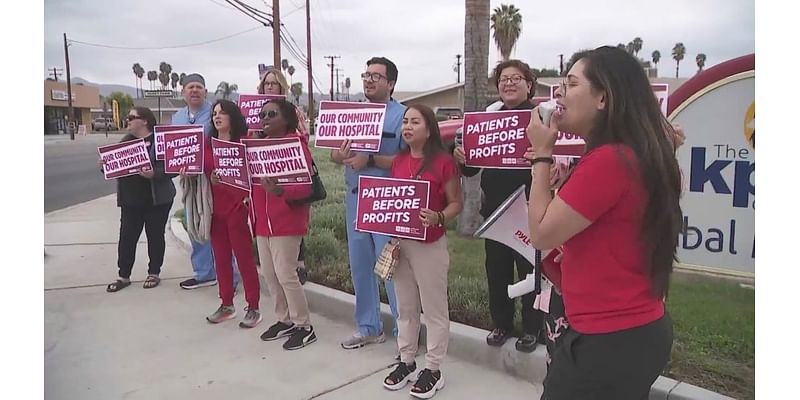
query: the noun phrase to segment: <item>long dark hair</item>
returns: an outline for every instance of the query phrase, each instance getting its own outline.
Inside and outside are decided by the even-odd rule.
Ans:
[[[419,175],[429,167],[437,155],[443,153],[447,153],[444,145],[442,141],[438,123],[435,114],[431,108],[422,104],[411,104],[404,113],[404,118],[408,111],[413,109],[419,112],[422,116],[429,133],[429,135],[423,147],[423,163],[417,175]],[[410,152],[410,149],[405,150]]]
[[[133,107],[137,114],[139,116],[147,123],[147,127],[150,132],[154,132],[154,127],[157,123],[156,117],[150,108],[144,107],[136,106],[138,107]]]
[[[680,205],[681,177],[672,140],[675,131],[662,113],[643,69],[637,60],[624,50],[609,46],[605,46],[579,54],[575,61],[584,59],[586,76],[594,89],[605,92],[606,108],[600,112],[586,141],[586,152],[606,144],[624,144],[632,149],[638,160],[638,173],[634,173],[635,166],[628,165],[631,170],[642,182],[648,194],[648,201],[644,211],[641,229],[643,243],[646,250],[646,267],[650,277],[654,294],[659,297],[667,296],[669,290],[670,276],[676,256],[679,235],[683,223]],[[620,155],[626,163],[628,158]]]
[[[213,121],[213,110],[219,105],[224,113],[226,113],[229,117],[231,128],[230,134],[232,142],[239,142],[241,138],[247,135],[248,129],[245,117],[243,115],[239,107],[233,102],[229,100],[221,99],[216,101],[212,107],[212,113],[211,136],[215,138],[219,138],[219,133]]]

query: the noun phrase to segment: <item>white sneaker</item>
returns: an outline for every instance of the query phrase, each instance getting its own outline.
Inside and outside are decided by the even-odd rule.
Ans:
[[[383,332],[376,336],[365,336],[359,332],[355,332],[355,333],[341,342],[341,346],[345,349],[355,349],[363,347],[370,344],[377,344],[385,342],[386,338]]]

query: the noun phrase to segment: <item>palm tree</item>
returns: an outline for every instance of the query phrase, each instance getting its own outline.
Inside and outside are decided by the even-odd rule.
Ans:
[[[345,80],[346,97],[346,101],[349,101],[349,90],[351,86],[351,81],[349,77],[348,76]]]
[[[707,57],[704,53],[698,53],[696,57],[696,63],[698,67],[698,69],[697,73],[699,73],[703,71],[704,67]]]
[[[292,77],[295,71],[295,67],[291,65],[287,68],[287,73],[289,74],[290,78],[290,85],[291,85],[293,81],[292,82]]]
[[[281,62],[281,68],[284,72],[285,71],[288,69],[289,65],[289,63],[287,59],[282,59]]]
[[[513,49],[521,34],[522,26],[522,16],[519,9],[512,5],[502,5],[499,7],[495,8],[491,18],[491,28],[493,31],[493,38],[501,54],[503,60],[508,60]]]
[[[299,99],[303,92],[303,87],[302,82],[297,82],[299,83],[293,83],[290,88],[290,93],[294,96],[295,100],[295,104],[299,104]]]
[[[179,82],[183,87],[183,82],[185,78],[188,75],[185,73],[181,73],[179,77]]]
[[[162,61],[159,66],[159,70],[160,72],[158,78],[162,85],[162,89],[168,88],[170,81],[170,75],[172,71],[171,65],[167,63]]]
[[[686,52],[686,48],[682,42],[677,42],[672,51],[672,56],[676,63],[676,78],[680,77],[679,76],[679,64],[681,60],[683,60]]]
[[[172,72],[170,76],[171,80],[171,86],[174,94],[175,92],[176,94],[176,90],[178,82],[180,78],[179,74],[175,72]]]
[[[625,49],[629,54],[633,55],[634,53],[634,44],[631,40],[625,47]]]
[[[153,89],[154,87],[154,83],[158,78],[158,72],[152,70],[147,72],[147,78],[150,82],[150,89]]]
[[[139,63],[135,63],[133,66],[133,73],[135,74],[137,81],[137,98],[140,98],[140,96],[142,89],[141,81],[145,73],[144,69]]]
[[[484,111],[487,99],[489,38],[490,28],[489,24],[491,7],[489,0],[465,0],[465,12],[464,81],[464,111]],[[463,212],[459,215],[457,231],[460,235],[471,235],[480,224],[482,219],[478,211],[481,204],[480,173],[471,178],[464,178],[463,182],[464,200]]]
[[[651,55],[653,64],[657,69],[657,64],[660,62],[661,54],[659,50],[654,50]]]
[[[222,80],[219,84],[215,92],[218,96],[220,93],[225,100],[229,99],[230,95],[238,91],[238,84],[230,84]]]
[[[634,54],[638,57],[638,53],[642,48],[643,44],[643,40],[639,37],[635,37],[633,41],[633,50]]]

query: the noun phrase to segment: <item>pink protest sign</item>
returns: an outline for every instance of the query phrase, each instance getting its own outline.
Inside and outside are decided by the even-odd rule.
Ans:
[[[146,142],[142,139],[129,141],[98,147],[98,151],[103,162],[104,179],[109,180],[137,174],[143,170],[147,170],[152,169]]]
[[[214,167],[221,183],[238,188],[243,190],[250,191],[251,189],[247,166],[246,149],[244,144],[226,141],[212,138],[212,147],[214,163]]]
[[[345,140],[352,140],[351,149],[369,152],[379,152],[386,109],[386,104],[351,102],[344,102],[322,101],[320,105],[319,116],[315,140],[315,147],[320,148],[339,149]]]
[[[154,128],[156,151],[156,160],[164,160],[165,147],[163,134],[167,132],[177,132],[188,133],[196,131],[198,128],[202,133],[204,128],[203,125],[156,125]]]
[[[261,94],[251,95],[241,94],[239,97],[239,107],[246,120],[248,126],[248,130],[252,131],[255,130],[261,130],[262,127],[259,114],[264,104],[270,100],[275,99],[281,99],[286,97],[283,95],[271,95]]]
[[[463,144],[465,155],[465,165],[473,167],[488,168],[520,169],[529,168],[531,163],[523,156],[530,145],[527,137],[526,130],[531,117],[531,110],[510,110],[508,111],[484,112],[470,112],[464,114]]]
[[[203,128],[199,127],[191,132],[167,132],[163,133],[165,145],[165,151],[164,164],[166,173],[180,173],[184,167],[187,174],[203,174],[204,156],[206,143],[204,136]]]
[[[275,178],[279,185],[294,184],[307,184],[311,182],[310,166],[306,159],[299,137],[270,139],[242,139],[246,147],[248,170],[253,184],[260,184],[260,178],[265,177]]]
[[[426,240],[427,230],[420,220],[420,209],[428,207],[430,185],[427,181],[366,176],[359,176],[358,190],[356,230],[410,239],[421,240]]]

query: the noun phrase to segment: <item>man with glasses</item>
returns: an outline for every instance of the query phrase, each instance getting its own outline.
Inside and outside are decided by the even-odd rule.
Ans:
[[[206,101],[207,91],[204,78],[199,74],[193,73],[186,76],[183,81],[182,95],[187,106],[178,110],[171,120],[173,125],[191,125],[196,124],[204,126],[204,134],[208,137],[211,133],[211,123],[212,105]],[[191,240],[192,249],[191,260],[194,277],[180,282],[180,287],[187,290],[216,285],[217,281],[213,253],[210,241],[202,243]],[[240,279],[238,268],[234,261],[234,287],[236,288]]]
[[[361,75],[364,94],[370,102],[387,104],[380,150],[377,154],[351,151],[349,141],[345,142],[341,148],[331,151],[331,161],[345,166],[347,233],[351,274],[356,298],[355,315],[357,331],[340,344],[346,349],[357,349],[369,344],[385,342],[385,338],[380,312],[379,281],[373,271],[374,265],[384,246],[390,240],[388,236],[355,231],[358,177],[362,175],[387,177],[394,157],[405,145],[401,137],[402,121],[406,108],[391,97],[398,77],[397,65],[385,57],[374,57],[367,61],[367,71]],[[385,286],[394,320],[393,335],[397,334],[397,308],[393,281],[386,281]]]

